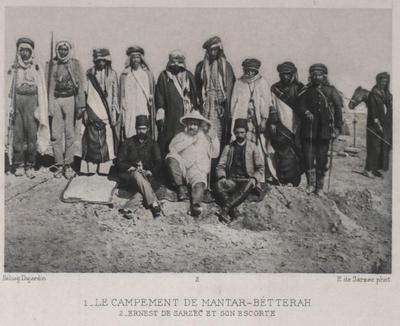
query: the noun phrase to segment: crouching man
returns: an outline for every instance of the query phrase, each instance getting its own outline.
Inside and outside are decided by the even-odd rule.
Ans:
[[[211,123],[206,119],[197,111],[192,111],[179,120],[185,126],[185,130],[176,135],[172,140],[169,146],[169,153],[166,157],[166,163],[172,184],[178,190],[178,200],[181,201],[187,199],[187,186],[191,186],[191,215],[197,217],[202,213],[201,204],[203,199],[204,191],[208,184],[207,177],[210,171],[211,159],[218,157],[220,147],[218,139],[215,132],[211,127]],[[209,128],[200,127],[202,123],[206,123]]]
[[[223,151],[216,169],[216,173],[218,180],[215,186],[215,194],[221,205],[221,209],[218,215],[222,222],[228,223],[237,218],[238,214],[236,207],[240,205],[248,196],[253,190],[260,189],[264,178],[264,160],[256,144],[246,140],[246,136],[248,129],[247,119],[236,119],[234,125],[234,134],[236,139],[231,144],[226,146]]]
[[[129,138],[122,144],[117,158],[119,171],[120,182],[125,185],[132,186],[137,191],[142,194],[143,198],[144,206],[150,208],[155,219],[161,215],[161,209],[159,205],[155,194],[153,188],[156,184],[154,176],[157,174],[162,162],[159,148],[157,143],[148,135],[149,127],[149,122],[147,116],[143,115],[136,116],[136,135]]]

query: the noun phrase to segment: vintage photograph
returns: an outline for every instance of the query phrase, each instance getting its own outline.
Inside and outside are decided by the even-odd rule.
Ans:
[[[392,10],[376,8],[362,9],[285,8],[41,7],[5,7],[4,56],[4,191],[5,195],[4,250],[4,271],[8,273],[383,273],[392,273],[392,146],[393,120],[391,84],[392,66]]]

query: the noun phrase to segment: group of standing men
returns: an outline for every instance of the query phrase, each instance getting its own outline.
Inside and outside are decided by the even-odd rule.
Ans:
[[[127,62],[119,80],[111,64],[109,49],[93,49],[94,66],[87,71],[85,78],[78,60],[73,57],[71,44],[65,40],[57,42],[55,48],[56,56],[48,63],[48,72],[44,72],[34,59],[34,42],[28,38],[20,38],[17,42],[16,60],[10,72],[13,77],[9,97],[12,102],[8,129],[9,151],[17,175],[34,176],[33,168],[36,160],[36,151],[44,153],[51,140],[57,169],[55,177],[65,176],[69,178],[75,174],[72,168],[74,156],[81,156],[80,173],[89,174],[94,173],[107,174],[116,158],[121,181],[133,185],[143,194],[145,203],[157,217],[160,211],[153,189],[154,181],[164,165],[170,182],[176,189],[179,201],[188,198],[190,192],[192,216],[201,215],[201,204],[204,191],[212,183],[215,195],[222,205],[220,216],[225,222],[237,216],[236,207],[253,191],[260,189],[262,183],[275,181],[284,184],[299,185],[302,172],[307,173],[307,192],[321,193],[327,167],[330,142],[340,133],[342,125],[342,100],[337,90],[327,81],[328,69],[324,64],[313,64],[309,70],[309,82],[306,86],[298,81],[296,65],[288,61],[277,66],[280,80],[270,87],[259,72],[261,63],[257,58],[248,58],[242,62],[243,75],[236,80],[231,64],[226,58],[221,39],[216,35],[204,43],[205,57],[197,66],[194,76],[186,67],[184,54],[177,49],[171,53],[165,70],[161,72],[156,83],[146,60],[144,48],[133,45],[126,50]]]

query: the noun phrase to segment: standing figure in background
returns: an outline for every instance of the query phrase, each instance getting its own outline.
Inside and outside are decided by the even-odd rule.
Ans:
[[[372,171],[373,176],[383,177],[382,173],[378,170],[388,171],[389,167],[389,158],[392,141],[392,118],[393,114],[392,109],[392,95],[389,88],[390,84],[390,75],[386,72],[381,72],[376,77],[376,85],[374,86],[369,94],[367,101],[368,114],[367,121],[367,153],[365,169],[364,173],[369,177]]]
[[[175,135],[184,130],[184,126],[180,123],[180,119],[185,115],[193,111],[198,109],[197,93],[195,88],[194,77],[192,73],[186,69],[185,58],[184,54],[180,50],[175,50],[170,54],[166,69],[160,73],[156,87],[155,101],[157,112],[156,119],[159,132],[158,141],[163,159],[168,152],[168,147],[170,142]]]
[[[271,97],[268,85],[266,81],[259,72],[262,63],[258,59],[250,58],[242,61],[243,74],[236,82],[232,93],[231,110],[231,114],[233,121],[240,119],[245,119],[248,125],[246,137],[248,141],[252,142],[257,145],[261,155],[266,158],[266,168],[265,176],[270,182],[275,175],[273,168],[271,159],[273,155],[273,149],[266,134],[266,128],[269,112],[269,108],[271,104]],[[232,135],[234,135],[234,128],[232,128]]]
[[[149,67],[144,58],[145,53],[143,48],[137,45],[129,47],[126,51],[128,58],[125,65],[125,68],[121,74],[120,81],[120,100],[123,119],[122,135],[124,139],[129,138],[136,134],[136,117],[139,115],[144,115],[149,117],[150,123],[150,131],[152,139],[156,139],[154,94],[155,90],[155,84],[154,77]]]
[[[49,114],[52,119],[52,136],[54,156],[57,167],[54,176],[58,178],[63,175],[68,179],[72,177],[75,173],[72,168],[74,156],[81,156],[81,131],[82,123],[81,118],[85,109],[85,104],[84,81],[80,64],[78,60],[72,57],[72,45],[67,41],[58,41],[55,47],[56,55],[55,59],[50,62],[51,68],[51,72],[49,86]]]
[[[118,146],[117,134],[115,128],[119,114],[118,95],[118,80],[116,72],[111,67],[112,62],[110,53],[108,49],[93,49],[93,56],[94,67],[90,68],[87,72],[86,110],[84,112],[83,121],[85,128],[82,138],[82,150],[81,173],[92,174],[90,173],[108,174],[116,154]]]
[[[302,164],[301,146],[299,134],[300,128],[300,119],[297,114],[298,99],[298,95],[304,86],[298,79],[296,66],[291,62],[283,62],[277,66],[280,80],[271,86],[272,106],[269,114],[268,127],[272,146],[275,151],[276,172],[279,182],[283,184],[290,184],[294,186],[299,186],[301,179],[301,174],[303,173]]]
[[[9,123],[8,130],[8,149],[8,154],[15,171],[15,176],[20,176],[25,175],[30,178],[34,178],[34,167],[36,163],[37,151],[44,153],[49,146],[50,138],[50,133],[48,119],[48,106],[45,79],[43,69],[34,61],[34,42],[30,39],[25,37],[17,39],[16,48],[16,55],[14,64],[8,74],[12,76],[11,84],[8,97],[11,102],[9,106],[8,117],[5,121]]]
[[[336,137],[340,134],[342,126],[342,111],[343,103],[339,93],[334,86],[330,84],[327,77],[328,73],[328,69],[324,64],[318,63],[310,66],[309,70],[310,76],[309,78],[310,82],[300,93],[298,109],[299,115],[302,121],[301,133],[302,143],[302,148],[307,179],[307,192],[319,194],[323,191],[325,173],[328,169],[328,153],[331,139]]]
[[[232,66],[227,60],[224,51],[220,37],[216,36],[207,40],[203,45],[203,49],[205,49],[205,55],[203,60],[197,64],[195,72],[196,85],[200,100],[200,110],[203,115],[211,121],[217,133],[218,138],[222,146],[228,144],[231,136],[230,124],[231,118],[230,111],[231,97],[236,78]]]

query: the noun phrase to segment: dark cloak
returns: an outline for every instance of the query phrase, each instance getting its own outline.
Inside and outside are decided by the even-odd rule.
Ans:
[[[83,160],[97,164],[106,162],[110,160],[109,152],[106,139],[106,124],[99,118],[88,104],[86,106],[86,118],[84,122],[85,126],[85,130],[82,137],[82,158]],[[91,83],[100,97],[106,110],[110,126],[111,126],[111,114],[106,97],[97,80],[93,74],[87,73],[88,81]],[[117,149],[117,138],[114,127],[110,127],[113,133],[114,149]]]
[[[387,90],[380,90],[376,84],[372,89],[368,97],[367,102],[368,113],[367,122],[367,141],[366,139],[367,151],[366,164],[365,169],[369,171],[382,169],[383,170],[388,170],[389,166],[389,156],[391,147],[385,143],[385,141],[390,144],[392,143],[392,94]],[[375,122],[377,118],[383,129],[383,133],[380,132],[378,126]],[[378,139],[377,135],[382,138],[383,139]],[[387,110],[385,111],[385,105]]]
[[[159,146],[163,159],[168,152],[168,147],[170,142],[175,135],[184,130],[184,126],[179,121],[184,114],[184,107],[183,100],[174,83],[168,76],[165,69],[159,76],[156,87],[155,98],[156,109],[163,108],[165,111],[165,121],[163,129],[158,138]],[[188,96],[192,104],[194,109],[198,110],[197,103],[197,95],[195,86],[193,73],[186,71],[189,80],[190,90]]]

